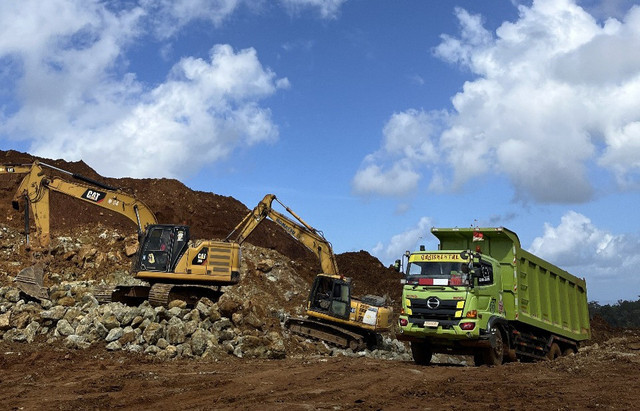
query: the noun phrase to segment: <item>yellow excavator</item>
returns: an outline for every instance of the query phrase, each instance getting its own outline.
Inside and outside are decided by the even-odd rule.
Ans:
[[[234,284],[239,281],[240,251],[239,243],[206,240],[190,241],[189,227],[185,225],[158,224],[154,213],[144,203],[133,196],[118,189],[88,178],[35,160],[31,165],[0,165],[0,173],[26,173],[13,199],[13,208],[20,209],[21,200],[25,200],[25,226],[28,237],[29,225],[29,207],[33,214],[37,233],[36,238],[37,247],[46,250],[50,243],[49,227],[50,223],[49,199],[51,190],[106,209],[125,216],[137,224],[140,244],[133,268],[134,277],[145,281],[146,285],[126,286],[98,286],[93,295],[101,302],[117,301],[138,302],[147,299],[154,305],[165,305],[173,299],[181,299],[192,305],[203,295],[214,299],[220,295],[220,286]],[[47,291],[43,284],[42,264],[37,264],[21,271],[16,278],[17,283],[22,291],[37,298],[47,298]],[[46,175],[44,168],[48,168],[70,176],[87,184],[68,181]]]
[[[340,275],[335,257],[331,245],[321,232],[310,226],[288,207],[281,202],[272,194],[267,194],[263,199],[234,229],[225,240],[241,244],[265,218],[269,218],[309,249],[319,258],[322,272],[315,277],[307,302],[306,317],[291,317],[285,322],[285,326],[296,334],[326,341],[335,345],[356,351],[366,347],[373,348],[380,342],[381,337],[380,333],[390,329],[392,318],[392,308],[384,306],[385,300],[381,297],[368,295],[358,299],[352,296],[351,279]],[[272,209],[272,204],[275,199],[297,222],[279,212]]]

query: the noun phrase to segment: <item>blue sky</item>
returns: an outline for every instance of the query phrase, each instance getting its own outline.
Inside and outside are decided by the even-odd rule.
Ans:
[[[15,149],[50,158],[81,159],[107,177],[168,177],[180,179],[193,189],[234,197],[251,208],[267,193],[273,193],[310,223],[325,233],[337,252],[368,250],[386,264],[421,244],[436,248],[430,227],[506,226],[519,234],[523,247],[588,280],[589,299],[607,303],[640,296],[639,264],[640,222],[637,216],[640,179],[640,5],[628,0],[449,1],[295,0],[109,0],[11,0],[0,3],[0,149]]]

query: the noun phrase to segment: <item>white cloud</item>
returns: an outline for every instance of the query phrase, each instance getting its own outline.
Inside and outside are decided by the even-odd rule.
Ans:
[[[312,8],[318,10],[322,18],[332,19],[338,16],[341,6],[348,0],[280,0],[283,6],[289,10],[290,12],[295,14],[299,13],[304,9]]]
[[[208,21],[216,27],[220,27],[227,18],[235,11],[243,0],[142,0],[141,2],[149,12],[149,23],[153,28],[154,34],[159,38],[165,39],[171,37],[187,24],[194,20],[201,20]]]
[[[589,178],[592,167],[600,167],[597,173],[608,172],[623,190],[640,188],[640,145],[638,136],[640,120],[637,98],[640,93],[640,58],[636,50],[640,49],[640,6],[631,8],[623,20],[609,19],[601,24],[571,0],[536,0],[530,7],[520,6],[518,20],[504,23],[493,34],[483,27],[481,18],[460,9],[455,9],[462,29],[459,36],[443,35],[441,44],[433,51],[437,57],[470,71],[476,78],[465,83],[452,100],[454,109],[448,116],[409,109],[402,114],[429,129],[429,152],[441,155],[434,157],[420,157],[398,152],[397,146],[389,142],[405,142],[397,137],[390,139],[386,134],[380,150],[367,158],[366,166],[385,170],[398,161],[411,160],[413,173],[430,176],[429,189],[460,188],[469,181],[487,174],[504,175],[510,180],[518,197],[543,202],[570,203],[590,200],[596,190]],[[422,119],[430,118],[430,127]],[[387,126],[394,122],[397,113]]]
[[[354,191],[360,194],[403,195],[410,193],[417,187],[420,177],[416,170],[420,165],[437,161],[438,153],[432,141],[434,130],[434,124],[441,120],[437,118],[440,113],[427,113],[423,111],[409,110],[407,112],[397,113],[392,116],[383,129],[383,147],[379,152],[369,155],[353,179],[352,184]],[[381,167],[379,163],[391,164],[387,167]]]
[[[385,171],[375,164],[370,164],[359,170],[353,180],[354,191],[359,194],[366,195],[372,193],[389,196],[404,195],[413,191],[417,186],[420,178],[419,174],[415,172],[407,162],[400,162],[393,165],[390,170]]]
[[[0,134],[31,141],[30,152],[42,156],[72,160],[83,159],[104,175],[142,177],[186,177],[203,166],[225,158],[237,148],[275,140],[279,132],[271,120],[270,110],[260,106],[259,101],[290,85],[286,78],[279,78],[261,64],[254,49],[234,51],[229,45],[213,46],[209,60],[187,57],[176,63],[164,83],[151,88],[137,80],[135,73],[124,72],[127,46],[141,35],[138,25],[147,11],[137,8],[112,12],[99,1],[52,1],[44,3],[37,1],[3,2],[0,8],[0,58],[14,66],[3,83],[16,84],[15,93],[19,103],[15,111],[0,114]],[[55,13],[56,19],[48,18]]]
[[[534,239],[528,251],[553,263],[577,276],[586,278],[588,295],[589,299],[607,302],[615,302],[618,298],[630,300],[636,300],[640,292],[640,279],[635,272],[640,260],[637,251],[640,246],[640,239],[635,236],[624,234],[614,234],[596,227],[588,217],[570,210],[562,217],[559,225],[555,227],[547,223],[544,228],[544,234]]]
[[[430,230],[432,226],[432,220],[427,217],[422,217],[417,224],[417,225],[399,234],[394,235],[390,240],[388,244],[384,244],[380,241],[370,252],[383,262],[387,265],[400,258],[407,250],[411,251],[415,250],[419,242],[430,234]]]

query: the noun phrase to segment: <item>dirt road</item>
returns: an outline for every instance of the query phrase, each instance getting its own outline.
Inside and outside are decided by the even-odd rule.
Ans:
[[[494,408],[520,410],[539,409],[636,409],[640,399],[640,333],[631,334],[587,347],[579,354],[549,362],[530,364],[514,363],[492,368],[439,365],[421,367],[409,362],[376,360],[365,358],[327,357],[275,360],[231,360],[223,362],[207,362],[200,360],[157,361],[145,355],[106,352],[102,346],[86,350],[70,350],[39,344],[0,343],[0,403],[3,409],[17,410],[24,409],[158,409],[327,409],[338,410],[361,409],[387,410],[402,409],[485,409]]]

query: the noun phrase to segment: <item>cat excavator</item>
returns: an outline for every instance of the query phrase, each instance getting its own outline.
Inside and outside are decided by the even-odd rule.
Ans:
[[[358,299],[353,297],[351,279],[340,275],[335,257],[331,245],[321,232],[310,226],[288,207],[281,202],[272,194],[267,194],[258,204],[234,229],[225,239],[241,245],[264,219],[269,218],[309,249],[319,258],[322,272],[315,277],[307,302],[306,317],[291,317],[286,320],[285,327],[299,335],[325,341],[335,345],[356,351],[366,348],[374,348],[380,341],[381,337],[380,333],[390,329],[392,318],[392,308],[384,306],[385,301],[383,297],[368,295]],[[295,221],[272,208],[273,201],[278,202],[293,217]]]
[[[17,173],[25,174],[12,201],[14,208],[20,209],[22,199],[25,203],[25,230],[29,239],[29,208],[33,214],[36,228],[35,249],[46,251],[50,244],[50,192],[54,191],[117,213],[125,216],[135,223],[138,229],[139,246],[133,268],[134,277],[143,281],[144,285],[97,286],[93,295],[101,302],[119,301],[126,302],[137,302],[147,299],[154,305],[165,305],[173,299],[181,299],[192,305],[203,295],[214,299],[220,295],[220,286],[234,284],[239,282],[240,248],[236,242],[203,240],[190,241],[190,228],[185,225],[158,224],[156,217],[146,204],[131,195],[116,188],[36,160],[33,164],[13,165],[0,165],[0,174]],[[43,285],[43,267],[40,263],[22,270],[16,277],[17,285],[23,292],[36,298],[48,298],[48,291]],[[46,175],[46,168],[68,175],[82,183]]]

